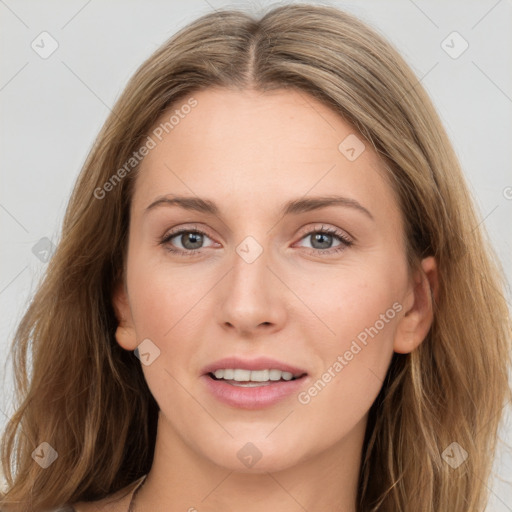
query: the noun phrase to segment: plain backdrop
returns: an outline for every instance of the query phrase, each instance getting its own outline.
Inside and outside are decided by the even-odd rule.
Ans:
[[[73,184],[98,131],[129,78],[140,64],[163,42],[179,29],[200,15],[225,7],[239,7],[258,15],[261,6],[278,5],[285,2],[228,2],[217,0],[164,1],[36,0],[0,0],[0,103],[1,109],[0,184],[0,329],[1,371],[0,429],[12,411],[13,384],[8,354],[13,333],[43,272],[53,244],[57,244],[63,215]],[[355,14],[375,28],[398,48],[434,101],[461,162],[480,213],[481,224],[486,228],[507,275],[508,283],[512,282],[511,240],[512,198],[511,146],[512,124],[512,2],[508,0],[450,1],[400,0],[362,0],[357,2],[333,1],[321,3],[339,7]],[[512,452],[500,443],[489,510],[499,512],[512,511]],[[502,427],[502,440],[512,445],[512,417],[509,406]]]

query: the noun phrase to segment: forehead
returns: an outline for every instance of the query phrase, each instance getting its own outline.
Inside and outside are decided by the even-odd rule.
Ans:
[[[141,163],[132,206],[137,209],[146,207],[157,195],[176,193],[212,197],[225,204],[237,203],[273,207],[274,203],[281,204],[290,198],[307,195],[321,195],[337,193],[351,197],[362,203],[370,201],[373,207],[388,212],[388,216],[398,211],[393,192],[384,176],[382,163],[373,149],[342,117],[305,92],[290,89],[265,92],[210,88],[192,94],[195,104],[194,108],[182,107],[189,104],[190,97],[179,101],[160,118],[151,132],[155,145]]]

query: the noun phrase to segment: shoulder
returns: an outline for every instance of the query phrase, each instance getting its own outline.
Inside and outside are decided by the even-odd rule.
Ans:
[[[139,483],[141,483],[144,477],[130,484],[124,488],[111,495],[110,495],[103,499],[91,502],[78,502],[58,510],[54,512],[126,512],[130,503],[133,492]]]
[[[68,507],[55,512],[125,512],[129,506],[130,496],[128,495],[123,498],[118,499],[114,494],[103,499],[91,502],[78,502]]]

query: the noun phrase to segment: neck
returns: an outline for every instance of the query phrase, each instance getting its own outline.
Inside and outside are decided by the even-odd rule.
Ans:
[[[282,512],[294,512],[306,510],[327,510],[341,512],[355,512],[358,481],[362,448],[366,423],[366,417],[336,444],[323,451],[303,457],[291,465],[282,460],[280,464],[267,457],[267,465],[259,463],[265,461],[265,456],[249,470],[241,470],[239,466],[234,468],[220,466],[181,439],[160,412],[153,465],[137,497],[137,511],[154,510],[201,512],[211,512],[221,510],[243,510],[247,512],[260,512],[264,510],[278,510]],[[291,454],[293,450],[286,450]]]

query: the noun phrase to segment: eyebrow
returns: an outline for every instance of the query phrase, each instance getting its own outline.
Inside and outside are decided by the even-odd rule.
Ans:
[[[327,207],[332,206],[340,206],[354,209],[363,213],[371,219],[375,220],[371,212],[354,199],[335,195],[321,196],[295,199],[285,203],[282,209],[282,215],[288,215],[293,214],[295,215]],[[156,198],[145,210],[145,214],[154,209],[161,206],[177,206],[187,210],[196,211],[217,216],[220,212],[219,207],[212,200],[191,196],[185,196],[167,195]]]

